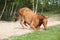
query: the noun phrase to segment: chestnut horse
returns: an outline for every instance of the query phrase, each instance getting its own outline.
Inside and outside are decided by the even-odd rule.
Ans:
[[[32,10],[26,7],[25,7],[18,10],[18,13],[15,14],[14,18],[15,18],[15,21],[17,21],[19,15],[20,16],[20,24],[22,25],[23,29],[25,24],[26,25],[26,23],[30,25],[30,28],[32,28],[32,29],[39,29],[40,26],[41,26],[42,23],[44,25],[44,29],[46,29],[47,26],[47,17],[43,16],[44,15],[36,14]],[[23,24],[24,24],[24,25]]]

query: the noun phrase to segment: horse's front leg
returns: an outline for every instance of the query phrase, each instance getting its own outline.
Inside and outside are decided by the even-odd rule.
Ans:
[[[33,22],[30,24],[30,28],[36,30],[36,29]]]
[[[24,20],[22,16],[20,19],[20,23],[22,26],[24,30],[24,26],[23,23],[24,25]]]

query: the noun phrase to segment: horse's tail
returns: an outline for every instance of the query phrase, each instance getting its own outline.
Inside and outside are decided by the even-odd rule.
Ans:
[[[17,21],[19,16],[19,15],[18,11],[14,16],[14,18],[15,20],[13,21]]]

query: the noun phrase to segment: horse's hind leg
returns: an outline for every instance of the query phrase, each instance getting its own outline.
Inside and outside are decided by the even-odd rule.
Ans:
[[[24,21],[24,25],[27,26],[26,23],[26,21]]]

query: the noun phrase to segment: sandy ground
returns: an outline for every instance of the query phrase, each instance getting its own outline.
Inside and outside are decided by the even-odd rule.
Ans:
[[[15,22],[10,22],[0,21],[0,40],[3,38],[4,38],[14,35],[20,35],[32,32],[34,30],[30,30],[29,27],[30,26],[26,27],[28,29],[22,29],[22,28],[19,21]],[[54,25],[60,24],[60,21],[52,20],[52,18],[49,18],[48,21],[47,27]],[[42,26],[41,26],[42,28],[44,27]]]

